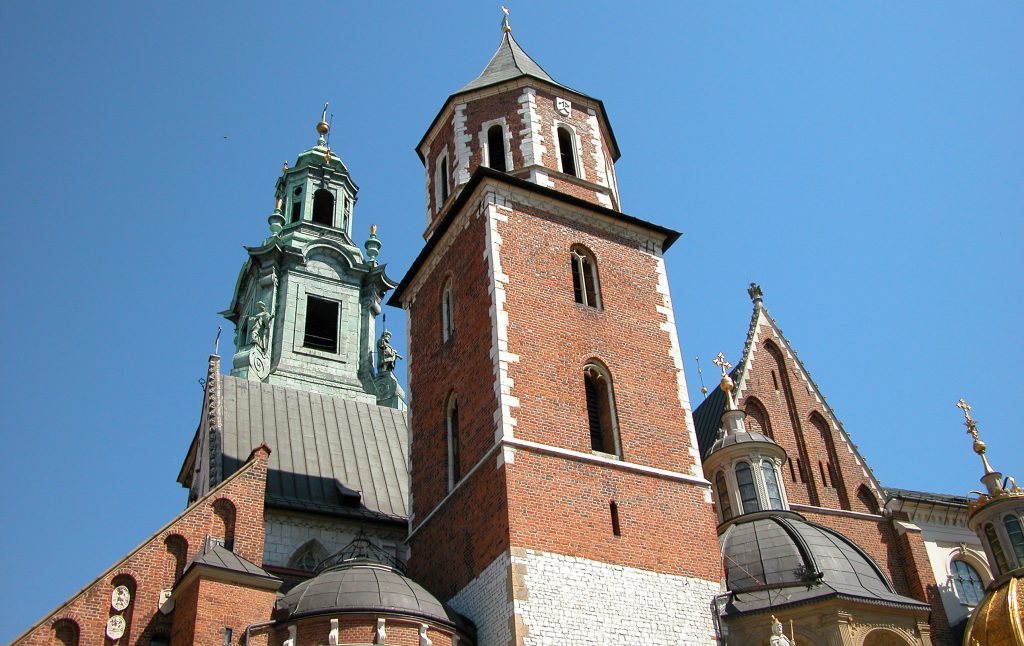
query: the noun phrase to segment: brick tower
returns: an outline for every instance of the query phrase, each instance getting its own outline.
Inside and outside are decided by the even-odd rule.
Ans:
[[[679,233],[621,212],[613,164],[620,155],[602,102],[557,83],[518,46],[506,24],[499,48],[480,76],[449,97],[417,148],[427,172],[427,242],[391,300],[408,312],[411,443],[410,574],[476,623],[480,645],[575,643],[714,644],[711,605],[722,577],[709,484],[702,475],[663,257]]]

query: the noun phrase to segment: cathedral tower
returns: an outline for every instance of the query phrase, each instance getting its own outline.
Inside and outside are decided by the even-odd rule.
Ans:
[[[235,353],[230,370],[233,376],[332,395],[342,395],[353,400],[404,408],[403,394],[390,370],[378,370],[375,343],[375,321],[384,294],[395,286],[376,259],[381,246],[373,226],[363,252],[353,241],[353,213],[358,189],[342,160],[329,147],[325,105],[323,118],[317,125],[318,145],[300,154],[294,168],[285,163],[276,185],[274,212],[267,218],[271,234],[257,247],[246,247],[249,257],[239,275],[230,307],[222,314],[235,325]]]
[[[663,256],[679,233],[621,212],[613,165],[619,154],[602,102],[556,82],[518,46],[506,25],[499,48],[480,76],[449,97],[417,148],[427,172],[427,243],[391,299],[408,313],[411,410],[410,574],[476,623],[480,644],[587,643],[714,643],[710,606],[721,577],[710,486],[701,472]],[[445,546],[449,558],[438,558],[437,547]]]

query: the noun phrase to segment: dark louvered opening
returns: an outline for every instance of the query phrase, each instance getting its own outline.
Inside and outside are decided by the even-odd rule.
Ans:
[[[490,168],[503,172],[507,170],[506,166],[504,142],[504,131],[501,125],[495,125],[489,128],[487,135],[488,143],[488,164]]]
[[[325,351],[333,353],[337,352],[339,303],[322,299],[308,295],[307,300],[306,316],[303,345],[306,347]]]

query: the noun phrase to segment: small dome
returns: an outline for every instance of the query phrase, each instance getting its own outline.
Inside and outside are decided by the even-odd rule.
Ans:
[[[756,442],[777,445],[772,439],[767,436],[757,432],[744,431],[744,432],[733,433],[724,435],[715,440],[708,452],[708,455],[724,448],[735,444]]]
[[[964,644],[1005,644],[1017,646],[1024,644],[1024,605],[1017,600],[1024,599],[1024,567],[996,580],[990,587],[970,618],[964,639]]]
[[[733,595],[725,612],[732,613],[757,610],[829,596],[835,596],[888,605],[930,607],[923,603],[897,594],[878,566],[854,543],[839,533],[808,521],[798,514],[784,511],[769,511],[747,514],[736,519],[720,537],[728,589]]]
[[[277,601],[273,617],[281,622],[312,615],[359,612],[403,614],[421,618],[454,627],[463,620],[443,605],[437,598],[393,567],[367,560],[356,560],[329,567],[313,578],[299,584]]]

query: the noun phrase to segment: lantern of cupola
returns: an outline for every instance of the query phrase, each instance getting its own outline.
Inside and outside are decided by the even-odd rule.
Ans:
[[[725,523],[738,516],[759,511],[788,509],[788,502],[781,474],[781,466],[786,460],[785,450],[766,435],[747,430],[744,423],[745,413],[736,406],[733,393],[736,387],[729,373],[732,366],[720,352],[712,362],[721,368],[721,382],[715,396],[725,396],[725,405],[718,436],[703,463],[705,477],[712,483],[719,522]]]
[[[424,237],[429,238],[442,219],[448,207],[478,168],[484,167],[503,172],[608,208],[619,210],[620,205],[613,163],[619,159],[619,150],[602,102],[556,81],[522,49],[513,37],[506,19],[498,49],[480,74],[449,97],[416,148],[426,172],[426,200],[427,226]]]

